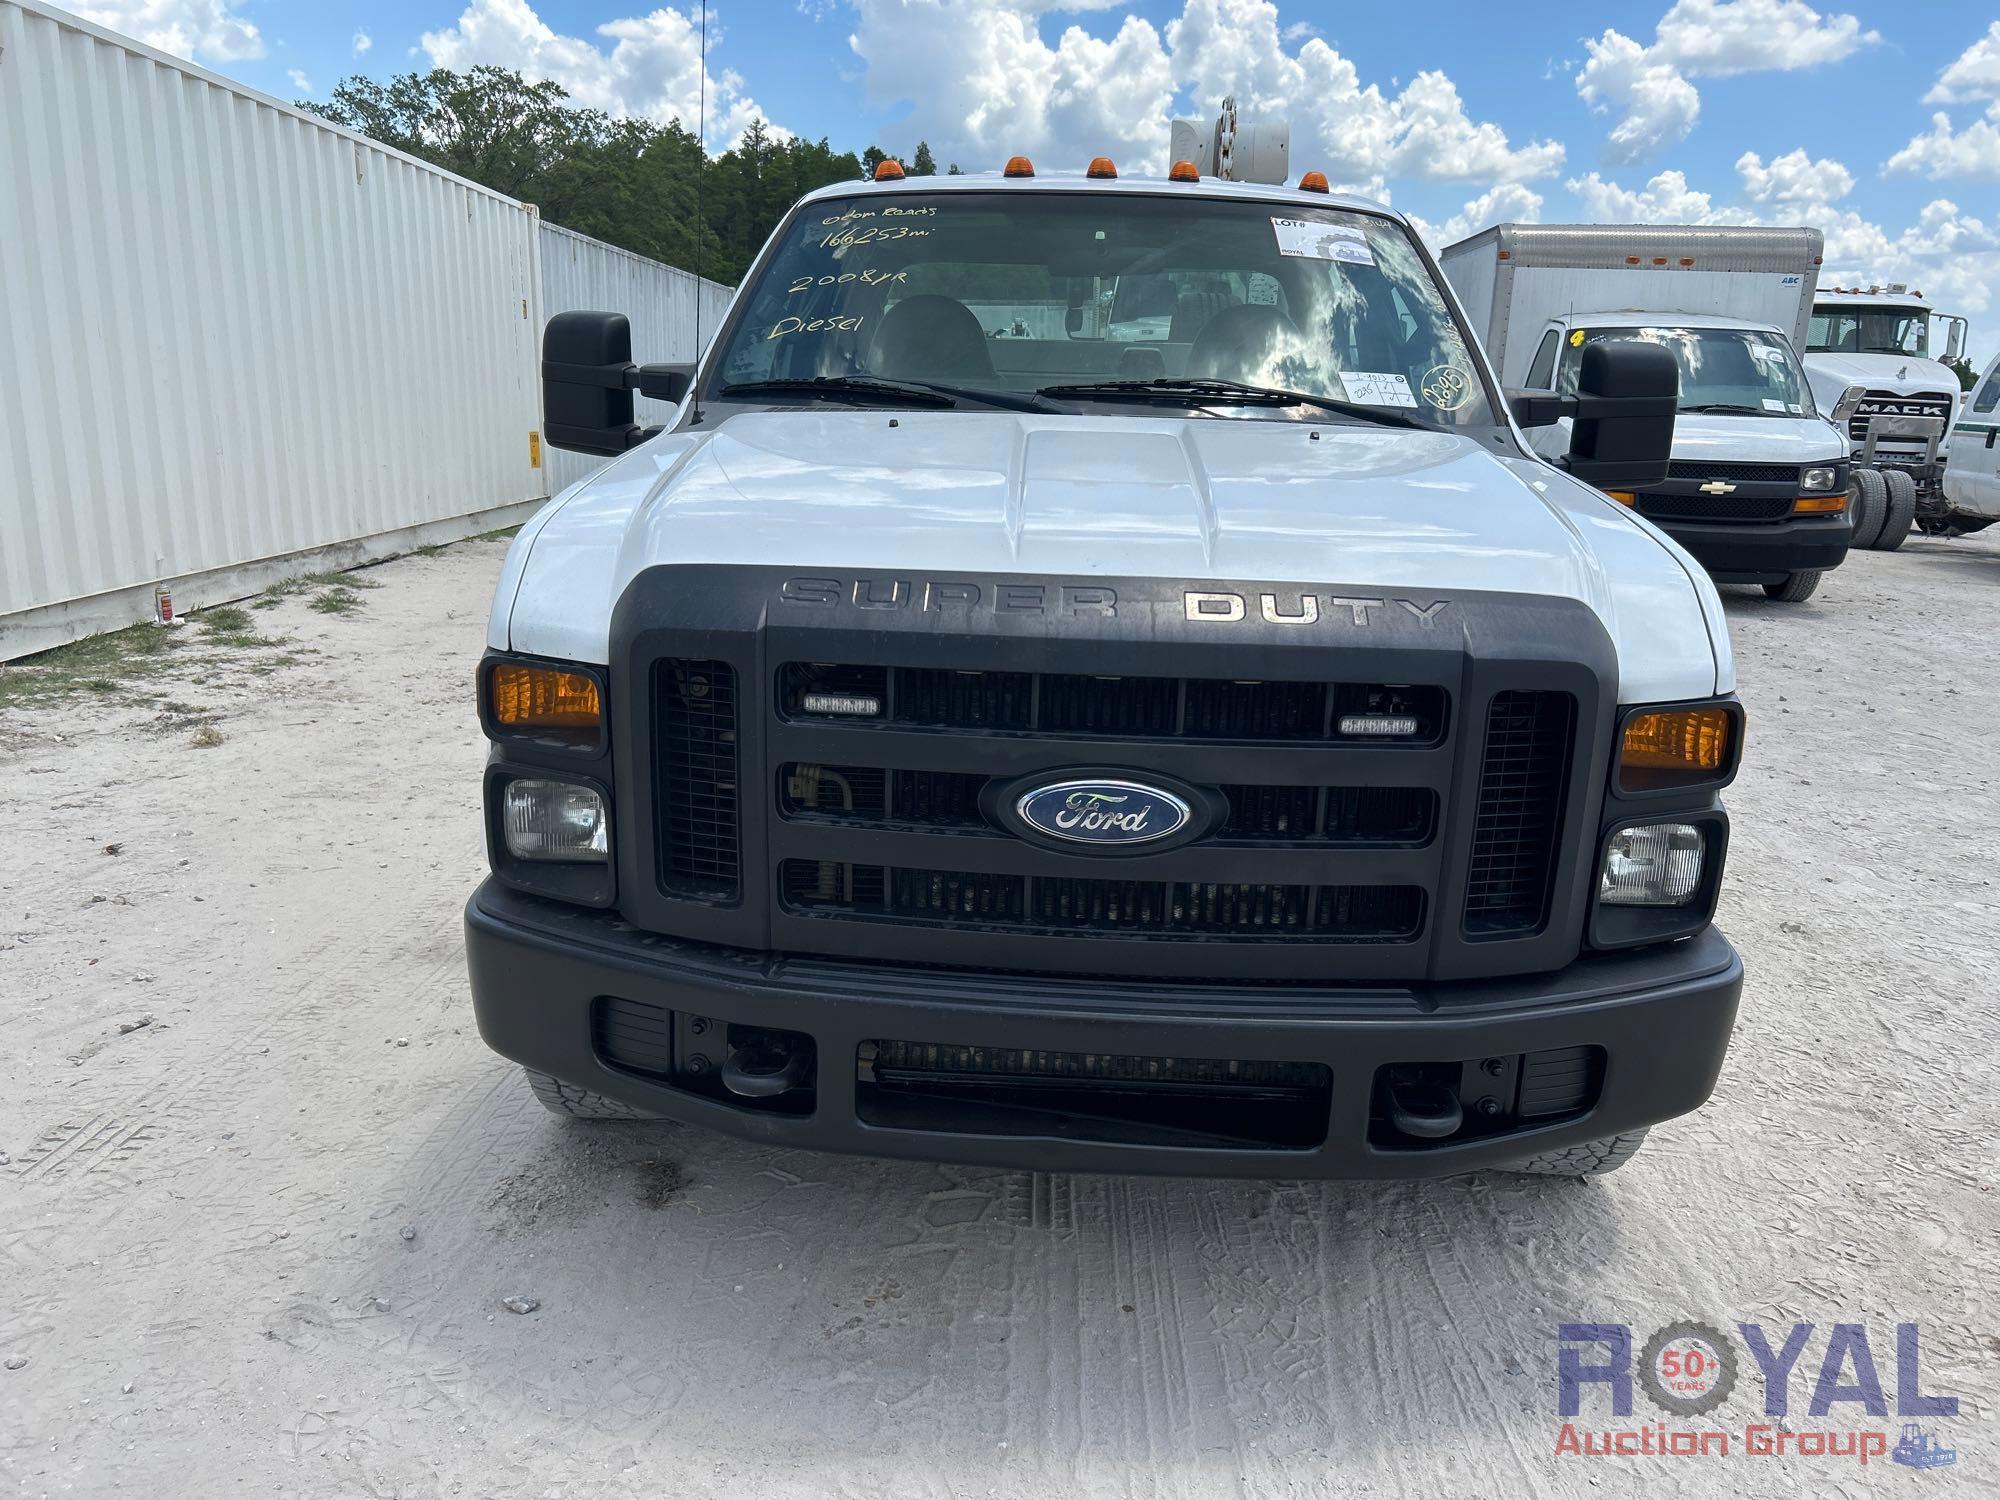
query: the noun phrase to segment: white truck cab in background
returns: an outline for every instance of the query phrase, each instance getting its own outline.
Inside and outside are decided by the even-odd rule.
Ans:
[[[1952,428],[1949,457],[1944,467],[1941,486],[1948,519],[1948,533],[1961,535],[1984,529],[2000,518],[2000,357],[1995,357],[1976,384]]]
[[[1821,287],[1815,295],[1803,360],[1818,403],[1847,432],[1861,486],[1861,511],[1878,489],[1887,497],[1887,511],[1875,546],[1899,546],[1913,519],[1925,531],[1958,532],[1942,486],[1952,426],[1960,405],[1957,375],[1940,361],[1963,353],[1966,325],[1964,318],[1937,313],[1921,293],[1895,282],[1885,286]],[[1930,325],[1935,318],[1949,327],[1944,350],[1933,352]],[[1863,517],[1856,530],[1867,531]]]
[[[1446,248],[1440,262],[1508,388],[1564,394],[1574,390],[1584,348],[1604,339],[1631,339],[1663,345],[1675,355],[1682,384],[1669,475],[1661,486],[1613,493],[1685,547],[1718,581],[1761,584],[1771,597],[1796,602],[1812,595],[1823,572],[1843,560],[1851,540],[1846,441],[1818,410],[1796,351],[1804,341],[1822,242],[1816,230],[1723,227],[1501,224]],[[1538,453],[1558,457],[1570,440],[1567,421],[1529,433]]]

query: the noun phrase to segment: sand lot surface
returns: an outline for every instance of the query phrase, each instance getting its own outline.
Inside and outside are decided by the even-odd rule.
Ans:
[[[0,707],[0,1364],[0,1439],[0,1495],[177,1496],[1411,1496],[1983,1494],[2000,1493],[2000,850],[2000,541],[1913,542],[1897,554],[1859,553],[1803,607],[1733,590],[1728,605],[1751,728],[1722,917],[1750,969],[1734,1050],[1709,1108],[1660,1128],[1630,1168],[1590,1184],[1503,1176],[1393,1185],[1114,1179],[842,1159],[655,1126],[578,1128],[547,1115],[474,1033],[463,968],[460,905],[484,871],[472,678],[502,544],[479,541],[369,569],[345,614],[296,595],[253,611],[246,641],[191,625],[137,677]],[[1897,1321],[1921,1325],[1924,1390],[1958,1395],[1960,1415],[1926,1423],[1959,1461],[1927,1473],[1839,1458],[1558,1457],[1556,1325],[1624,1321],[1638,1336],[1680,1319],[1817,1325],[1792,1385],[1791,1428],[1896,1430],[1850,1403],[1815,1419],[1805,1401],[1834,1323],[1864,1324],[1893,1404]],[[1715,1429],[1760,1420],[1762,1383],[1749,1369]]]

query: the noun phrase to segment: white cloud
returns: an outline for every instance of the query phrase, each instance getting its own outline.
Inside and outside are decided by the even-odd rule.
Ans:
[[[1994,21],[1987,31],[1941,72],[1937,83],[1925,97],[1925,103],[1952,103],[1983,99],[2000,98],[2000,21]]]
[[[352,55],[358,58],[369,52],[373,45],[373,39],[367,32],[357,30],[352,39]]]
[[[1699,116],[1700,96],[1691,78],[1731,76],[1760,71],[1787,71],[1838,61],[1881,39],[1850,15],[1822,16],[1800,0],[1678,0],[1657,25],[1654,42],[1646,46],[1611,28],[1585,44],[1589,56],[1575,77],[1578,93],[1594,110],[1620,114],[1608,138],[1605,157],[1613,163],[1635,162],[1688,135]]]
[[[1932,131],[1915,136],[1886,162],[1884,172],[1919,174],[1934,179],[1946,177],[2000,180],[2000,101],[1989,107],[1986,115],[1955,134],[1948,114],[1939,111],[1932,116]]]
[[[1704,223],[1725,222],[1715,210],[1710,193],[1692,189],[1682,171],[1671,170],[1658,173],[1643,188],[1634,190],[1604,179],[1595,171],[1566,183],[1567,188],[1577,196],[1583,221],[1601,223]]]
[[[300,95],[310,95],[313,91],[312,86],[306,74],[301,69],[293,68],[287,71],[287,78],[295,92]]]
[[[266,50],[258,28],[233,10],[231,0],[92,0],[68,6],[79,15],[157,48],[187,58],[226,62],[260,58]]]
[[[452,27],[422,35],[421,46],[434,66],[462,70],[484,63],[515,69],[530,79],[556,81],[579,103],[616,115],[675,121],[692,130],[697,120],[704,64],[697,29],[689,14],[666,6],[643,16],[615,19],[595,28],[607,45],[554,32],[526,0],[471,0]],[[707,141],[713,150],[729,146],[763,112],[734,71],[707,76]],[[709,42],[712,48],[720,35],[711,12]]]
[[[1854,186],[1853,174],[1840,162],[1827,158],[1812,160],[1803,148],[1796,148],[1765,163],[1757,152],[1745,152],[1735,163],[1747,199],[1761,205],[1780,206],[1826,204],[1845,196]]]
[[[1466,202],[1461,210],[1440,224],[1434,224],[1414,214],[1410,216],[1422,236],[1435,249],[1443,248],[1495,224],[1508,222],[1535,223],[1540,221],[1544,200],[1542,195],[1521,183],[1502,184]]]
[[[992,166],[1017,151],[1050,158],[1050,165],[1075,167],[1097,153],[1111,153],[1127,171],[1164,169],[1169,120],[1178,104],[1206,116],[1229,94],[1237,95],[1246,120],[1291,119],[1295,168],[1323,168],[1337,183],[1381,196],[1391,175],[1438,181],[1521,181],[1558,169],[1563,148],[1545,141],[1515,149],[1500,126],[1470,119],[1454,84],[1443,73],[1424,72],[1399,91],[1362,83],[1353,64],[1322,39],[1280,26],[1277,8],[1266,0],[1187,0],[1162,33],[1142,18],[1128,15],[1108,39],[1072,23],[1052,43],[1043,39],[1039,22],[1059,9],[1054,0],[859,0],[851,46],[864,65],[866,90],[878,104],[910,106],[900,134],[929,140],[941,157]]]

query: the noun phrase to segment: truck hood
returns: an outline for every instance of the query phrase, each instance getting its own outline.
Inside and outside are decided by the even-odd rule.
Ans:
[[[1919,356],[1812,352],[1802,358],[1816,400],[1823,411],[1830,411],[1848,387],[1854,386],[1906,395],[1928,392],[1957,393],[1958,379],[1949,369],[1934,360]]]
[[[1672,452],[1675,460],[1746,461],[1805,465],[1838,461],[1848,456],[1848,441],[1828,420],[1818,416],[1753,416],[1710,413],[1680,413],[1676,419]]]
[[[907,578],[933,572],[1228,579],[1389,589],[1433,599],[1476,589],[1576,599],[1595,611],[1619,650],[1621,701],[1659,701],[1733,689],[1733,669],[1719,603],[1704,573],[1657,530],[1595,491],[1542,464],[1452,433],[1270,421],[940,412],[744,412],[701,434],[676,433],[645,444],[554,499],[516,538],[496,599],[489,637],[497,649],[606,663],[612,605],[637,573],[656,564],[775,564]]]

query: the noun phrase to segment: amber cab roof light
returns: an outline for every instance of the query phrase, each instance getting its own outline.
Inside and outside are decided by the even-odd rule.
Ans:
[[[1097,156],[1090,161],[1086,174],[1089,179],[1115,179],[1118,174],[1114,163],[1108,156]]]
[[[1324,194],[1329,192],[1328,180],[1323,172],[1316,170],[1305,172],[1301,179],[1298,187],[1302,191]]]
[[[1199,181],[1199,170],[1194,162],[1186,160],[1173,162],[1168,175],[1171,182],[1192,182]]]
[[[901,164],[893,159],[885,159],[876,166],[873,176],[875,181],[886,181],[903,180],[906,176],[905,171]]]
[[[1009,178],[1031,178],[1035,176],[1035,169],[1030,159],[1024,155],[1016,155],[1009,158],[1004,167],[1003,176]]]

